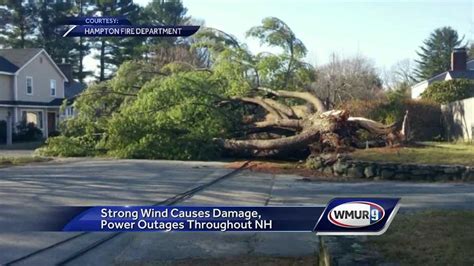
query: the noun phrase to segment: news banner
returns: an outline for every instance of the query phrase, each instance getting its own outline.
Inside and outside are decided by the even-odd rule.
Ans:
[[[283,206],[257,206],[253,207],[241,206],[133,206],[51,207],[34,208],[28,212],[34,214],[34,218],[17,221],[12,228],[4,227],[0,229],[4,231],[52,231],[75,232],[139,232],[144,231],[161,232],[226,231],[253,232],[314,232],[318,235],[380,235],[386,231],[398,210],[400,198],[335,198],[325,206],[297,206],[293,207]]]
[[[123,17],[71,17],[65,19],[56,27],[55,32],[64,37],[117,37],[185,37],[190,36],[197,32],[200,27],[191,25],[177,26],[155,25],[134,25],[127,19]]]

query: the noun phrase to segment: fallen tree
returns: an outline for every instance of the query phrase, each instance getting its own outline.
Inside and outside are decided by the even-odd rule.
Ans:
[[[384,144],[392,146],[406,142],[408,134],[407,122],[408,118],[408,112],[405,116],[401,130],[398,130],[397,123],[387,125],[362,117],[352,117],[347,110],[327,110],[320,99],[308,92],[302,92],[282,90],[275,90],[259,87],[257,91],[265,94],[264,96],[244,97],[233,97],[232,101],[239,101],[243,104],[247,104],[260,106],[266,113],[263,120],[247,119],[243,121],[247,126],[243,127],[250,139],[227,139],[215,138],[215,142],[225,149],[236,152],[249,152],[255,155],[271,155],[293,150],[310,150],[315,153],[345,150],[362,146],[361,142],[358,138],[357,131],[364,130],[375,139],[383,140]],[[283,98],[299,99],[305,101],[307,105],[288,105],[278,100]],[[274,133],[277,129],[284,130],[282,134]]]
[[[170,159],[187,160],[215,160],[226,156],[228,152],[246,156],[273,156],[304,159],[310,152],[317,153],[364,147],[365,140],[375,140],[384,144],[395,145],[405,139],[407,127],[400,133],[398,125],[387,125],[362,117],[352,117],[347,110],[329,110],[318,97],[307,91],[314,80],[315,72],[314,67],[303,61],[307,49],[283,21],[272,17],[263,19],[262,25],[250,29],[247,34],[267,45],[281,48],[281,54],[264,53],[252,54],[245,44],[239,42],[230,35],[217,30],[203,29],[195,36],[197,41],[191,48],[196,49],[193,54],[202,54],[207,59],[199,64],[192,64],[193,60],[187,62],[163,60],[154,61],[130,61],[122,64],[112,79],[91,86],[74,101],[76,116],[61,123],[61,136],[49,139],[41,154],[49,156],[93,156],[103,154],[120,158]],[[358,136],[361,131],[369,132],[370,136]]]

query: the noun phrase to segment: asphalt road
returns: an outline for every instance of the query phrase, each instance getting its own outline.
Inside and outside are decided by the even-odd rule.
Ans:
[[[131,160],[74,159],[0,169],[0,200],[3,205],[29,205],[33,206],[60,205],[123,205],[153,204],[230,172],[223,163]],[[256,173],[245,170],[232,177],[209,188],[184,201],[181,205],[324,205],[333,197],[348,196],[379,196],[402,197],[401,211],[414,210],[425,208],[436,209],[450,208],[474,210],[474,183],[419,183],[397,182],[304,182],[299,176]],[[314,254],[318,247],[318,238],[311,233],[127,233],[119,236],[70,263],[74,265],[139,264],[155,264],[166,263],[193,258],[214,258],[234,256],[301,256]],[[0,233],[0,264],[71,236],[69,233]],[[24,214],[0,210],[0,227],[13,226],[12,222]],[[65,251],[60,250],[35,263],[42,264],[55,257],[60,258]]]

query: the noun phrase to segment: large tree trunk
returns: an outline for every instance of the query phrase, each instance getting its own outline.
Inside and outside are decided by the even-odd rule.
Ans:
[[[305,121],[307,124],[305,128],[300,133],[293,136],[275,139],[257,140],[220,140],[223,147],[227,149],[238,150],[246,150],[250,149],[259,150],[269,150],[278,149],[280,150],[297,149],[308,146],[310,144],[318,140],[321,134],[331,132],[335,130],[337,126],[336,120],[328,119],[320,117],[316,117],[311,120]],[[285,120],[279,122],[284,122],[287,127],[299,127],[299,120]],[[282,125],[282,123],[277,123],[278,125]],[[265,122],[257,122],[261,124]]]
[[[251,125],[242,128],[255,132],[264,132],[273,129],[283,129],[295,135],[264,139],[215,139],[216,142],[226,149],[237,152],[247,151],[256,154],[262,154],[267,155],[284,151],[307,149],[311,147],[318,147],[317,150],[338,149],[342,146],[348,145],[358,146],[353,142],[357,140],[356,130],[365,130],[377,138],[384,138],[388,144],[393,145],[394,142],[401,142],[406,140],[408,129],[407,125],[408,113],[405,117],[402,131],[396,131],[395,124],[387,125],[362,117],[351,117],[346,110],[333,110],[327,111],[320,99],[308,92],[301,92],[277,90],[273,90],[266,88],[259,88],[257,90],[278,98],[295,98],[305,100],[312,108],[305,108],[301,106],[289,106],[276,100],[259,96],[253,97],[247,97],[233,98],[234,101],[240,101],[245,104],[259,105],[267,114],[263,121],[253,121],[253,119],[246,119],[246,123]]]

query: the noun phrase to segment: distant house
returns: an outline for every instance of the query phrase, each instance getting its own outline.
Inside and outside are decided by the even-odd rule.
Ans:
[[[422,81],[416,84],[411,87],[411,96],[414,100],[420,98],[422,93],[426,90],[428,86],[434,82],[438,81],[442,81],[456,79],[469,79],[474,80],[474,60],[467,61],[467,53],[465,48],[460,48],[454,50],[451,55],[451,69],[448,71],[439,74],[427,80]]]
[[[72,70],[71,66],[66,64],[60,65],[56,64],[44,49],[36,48],[29,49],[0,49],[0,120],[12,121],[13,127],[23,121],[30,123],[34,123],[43,133],[43,137],[48,137],[49,133],[56,131],[58,122],[60,118],[60,107],[65,99],[73,99],[77,93],[84,89],[83,85],[76,82],[71,78]]]

